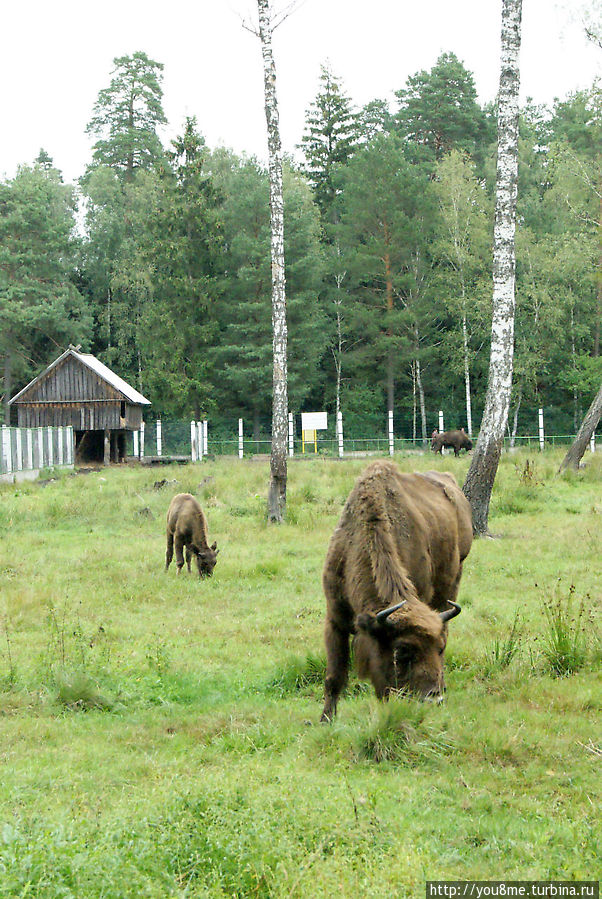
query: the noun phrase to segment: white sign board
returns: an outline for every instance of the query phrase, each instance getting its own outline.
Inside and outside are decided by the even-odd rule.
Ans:
[[[302,431],[314,431],[327,429],[327,412],[313,412],[311,413],[301,413],[302,425]]]

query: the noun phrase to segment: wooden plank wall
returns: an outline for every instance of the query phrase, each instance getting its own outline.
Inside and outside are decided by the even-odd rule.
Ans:
[[[70,356],[36,384],[14,404],[18,410],[18,427],[71,426],[76,430],[116,430],[120,429],[139,430],[142,419],[142,408],[123,401],[122,395],[96,373]],[[126,417],[120,416],[123,405]]]
[[[47,402],[65,402],[116,401],[122,398],[120,393],[96,373],[76,360],[73,356],[68,356],[64,361],[53,369],[27,392],[23,397],[23,401],[40,403]]]
[[[140,407],[125,404],[126,418],[121,418],[121,402],[95,402],[65,403],[18,403],[18,427],[71,426],[76,430],[140,430],[142,418],[142,411]]]

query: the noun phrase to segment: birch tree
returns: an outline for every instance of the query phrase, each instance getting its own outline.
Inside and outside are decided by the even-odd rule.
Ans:
[[[601,385],[584,418],[578,433],[573,443],[569,449],[558,471],[562,471],[568,467],[578,469],[580,461],[594,432],[602,416],[602,385]]]
[[[282,158],[276,85],[276,72],[272,48],[272,35],[276,25],[268,0],[257,0],[258,8],[259,35],[263,58],[265,109],[268,138],[270,196],[272,298],[273,362],[272,435],[270,467],[271,475],[268,496],[268,521],[281,522],[285,516],[286,504],[287,470],[288,405],[287,386],[287,333],[284,256],[284,212],[282,178]]]
[[[490,499],[502,449],[509,410],[512,382],[515,298],[515,239],[517,186],[518,182],[519,56],[521,33],[522,0],[502,0],[501,68],[498,104],[498,146],[493,263],[493,282],[492,326],[488,388],[479,437],[463,489],[472,507],[474,532],[482,535],[488,533],[488,518]]]

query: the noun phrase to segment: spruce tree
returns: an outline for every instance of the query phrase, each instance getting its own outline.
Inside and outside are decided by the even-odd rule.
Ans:
[[[320,78],[321,88],[306,114],[305,123],[305,132],[300,145],[305,157],[304,170],[310,181],[324,221],[328,223],[336,222],[337,175],[340,168],[346,165],[353,153],[357,140],[357,127],[350,100],[343,91],[341,82],[332,72],[328,66],[322,66]]]
[[[194,118],[187,118],[182,134],[172,142],[173,149],[167,153],[172,169],[166,169],[156,186],[156,203],[139,222],[139,254],[149,273],[151,301],[144,304],[141,317],[140,342],[148,388],[159,400],[160,410],[181,416],[200,418],[214,406],[214,373],[208,351],[215,345],[217,333],[217,303],[219,295],[223,252],[222,199],[206,166],[207,150]]]

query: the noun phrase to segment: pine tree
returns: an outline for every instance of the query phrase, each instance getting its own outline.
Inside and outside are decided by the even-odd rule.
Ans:
[[[492,128],[486,115],[477,103],[477,95],[473,77],[454,53],[443,53],[429,73],[424,70],[407,79],[407,87],[395,92],[399,102],[399,110],[395,118],[395,125],[402,137],[412,140],[430,149],[437,160],[453,149],[463,150],[480,163],[485,149],[493,138]]]
[[[156,130],[166,121],[162,106],[162,89],[161,85],[163,65],[151,59],[144,53],[139,51],[132,55],[115,58],[113,76],[109,87],[100,91],[93,110],[93,115],[86,129],[87,133],[97,137],[94,147],[94,160],[96,164],[110,166],[130,181],[137,169],[149,169],[164,153]]]

